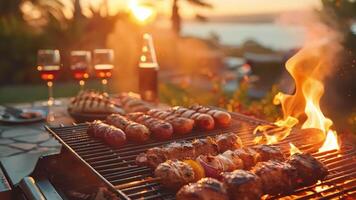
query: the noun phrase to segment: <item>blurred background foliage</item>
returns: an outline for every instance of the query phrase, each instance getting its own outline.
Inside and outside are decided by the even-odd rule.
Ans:
[[[280,88],[276,85],[261,99],[251,98],[248,93],[250,82],[243,79],[237,91],[228,94],[221,88],[225,83],[223,78],[219,78],[219,70],[222,65],[221,58],[225,56],[241,57],[247,52],[271,54],[280,53],[265,47],[255,41],[247,41],[240,47],[223,46],[216,35],[212,34],[210,39],[200,39],[189,37],[181,37],[180,32],[182,20],[180,14],[179,0],[173,0],[171,10],[171,30],[162,30],[147,26],[143,27],[130,20],[130,13],[120,12],[109,16],[107,1],[103,0],[100,5],[88,8],[89,15],[83,15],[82,8],[79,0],[72,0],[72,17],[66,17],[64,6],[61,0],[1,0],[0,8],[0,102],[15,102],[36,100],[47,97],[45,87],[39,84],[40,80],[35,69],[37,49],[54,48],[61,50],[63,69],[59,78],[59,84],[55,83],[55,92],[57,96],[73,96],[78,87],[72,82],[68,82],[71,77],[68,67],[69,63],[68,55],[70,51],[76,49],[91,50],[95,48],[114,48],[116,55],[116,78],[112,80],[113,92],[125,90],[136,90],[137,74],[137,59],[140,53],[140,37],[145,30],[153,34],[161,69],[169,76],[170,71],[194,75],[198,72],[208,74],[213,85],[211,90],[199,91],[200,96],[196,96],[198,90],[188,83],[181,85],[163,82],[160,84],[161,100],[172,105],[188,105],[196,102],[224,107],[232,111],[237,111],[268,119],[273,121],[280,116],[280,109],[272,104],[273,97]],[[335,93],[327,93],[325,98],[338,100],[328,110],[341,110],[340,115],[344,115],[343,111],[350,113],[355,103],[355,92],[356,38],[349,27],[355,22],[356,10],[356,1],[344,0],[321,0],[322,8],[318,13],[323,22],[344,35],[343,43],[346,56],[326,88],[336,91],[341,98],[334,98]],[[212,7],[207,1],[197,0],[186,0],[191,4],[208,8]],[[355,110],[346,121],[355,128]],[[273,77],[273,72],[265,71],[261,72],[255,71],[263,74],[267,77]],[[37,84],[40,86],[12,86],[16,84]],[[283,69],[284,63],[272,63],[273,65]],[[98,85],[94,81],[88,85],[94,88]],[[198,19],[205,20],[205,16],[197,14]],[[343,97],[348,97],[353,96],[344,101]]]

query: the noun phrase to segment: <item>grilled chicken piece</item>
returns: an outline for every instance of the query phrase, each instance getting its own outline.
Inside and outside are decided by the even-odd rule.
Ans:
[[[288,163],[297,169],[298,177],[297,181],[298,185],[303,186],[311,185],[316,183],[318,180],[322,180],[328,175],[328,171],[325,165],[319,161],[311,155],[306,153],[304,154],[303,154],[298,153],[294,154],[289,158]]]
[[[260,177],[262,182],[263,192],[264,194],[268,194],[275,195],[281,193],[287,193],[293,191],[295,187],[295,181],[297,178],[297,173],[296,168],[285,162],[275,161],[269,161],[265,162],[260,162],[250,171]]]
[[[107,94],[91,91],[83,91],[85,92],[80,92],[77,96],[73,98],[68,106],[69,111],[75,113],[105,113],[103,114],[112,113],[116,113],[125,114],[125,112],[120,106],[110,99],[110,98]]]
[[[249,169],[253,166],[258,162],[261,160],[260,155],[258,152],[253,149],[248,147],[246,148],[241,148],[234,150],[234,154],[238,157],[243,161],[243,169]]]
[[[253,200],[260,199],[263,193],[262,190],[262,183],[260,178],[251,172],[243,170],[234,170],[236,171],[222,173],[222,180],[225,186],[230,197],[230,200]]]
[[[215,140],[218,146],[218,151],[220,152],[224,152],[228,150],[232,150],[243,147],[241,139],[235,134],[233,133],[228,133],[226,134],[217,135],[215,138]]]
[[[200,113],[207,114],[213,117],[215,122],[218,126],[224,127],[228,126],[231,122],[231,115],[227,112],[226,112],[219,110],[206,107],[199,105],[195,105],[188,108],[191,109]]]
[[[212,174],[207,174],[207,176],[218,176],[220,172],[227,172],[232,171],[236,169],[241,169],[243,166],[243,162],[233,151],[229,150],[221,154],[215,156],[209,155],[203,155],[199,156],[196,160],[200,163],[207,168],[208,167],[214,169],[214,173]]]
[[[213,137],[209,137],[202,139],[197,139],[190,142],[175,142],[165,145],[161,147],[157,147],[149,149],[144,153],[140,154],[136,159],[137,163],[140,165],[147,165],[154,168],[159,164],[166,160],[173,159],[196,159],[200,155],[216,155],[219,153],[219,149],[231,149],[233,150],[242,146],[241,141],[237,135],[227,133],[229,134],[225,134]]]
[[[259,155],[260,153],[260,161],[276,160],[283,161],[285,160],[285,156],[284,155],[279,147],[271,145],[256,145],[258,146],[253,146],[252,149],[256,151]]]
[[[176,200],[228,200],[229,198],[227,192],[225,188],[221,182],[215,179],[211,178],[204,178],[197,182],[198,183],[193,183],[186,185],[179,190],[176,196]]]
[[[144,112],[144,113],[153,108],[151,107],[154,107],[147,102],[141,99],[140,95],[135,93],[131,93],[131,92],[129,93],[123,93],[119,95],[119,97],[120,101],[123,106],[124,110],[128,113],[135,112]]]
[[[164,185],[162,186],[172,189],[178,189],[184,185],[185,185],[195,180],[195,176],[193,168],[189,165],[184,162],[176,160],[174,161],[169,160],[166,162],[162,163],[155,169],[154,173],[156,177],[160,177],[161,178],[160,182]]]

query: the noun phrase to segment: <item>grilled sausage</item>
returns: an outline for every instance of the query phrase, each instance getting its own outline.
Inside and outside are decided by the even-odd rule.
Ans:
[[[90,124],[87,130],[87,133],[92,136],[95,137],[103,139],[105,142],[115,147],[119,147],[126,143],[126,134],[120,129],[110,125],[104,123],[98,120],[96,120]]]
[[[147,141],[149,138],[151,133],[147,127],[141,124],[132,121],[127,119],[127,118],[118,114],[113,114],[108,116],[106,120],[108,124],[112,125],[125,131],[127,138],[132,141],[140,143]]]
[[[172,124],[174,131],[174,133],[180,135],[184,135],[191,132],[194,126],[194,120],[187,118],[183,117],[179,117],[178,115],[162,110],[156,109],[152,109],[148,111],[147,114],[151,116],[159,119],[164,120]]]
[[[200,113],[208,114],[212,116],[214,118],[215,122],[218,126],[224,127],[228,126],[231,122],[231,116],[228,112],[220,111],[222,110],[213,109],[206,107],[198,105],[194,105],[196,106],[192,106],[188,108],[191,109]]]
[[[137,112],[135,113],[131,113],[127,115],[128,119],[132,120],[136,122],[144,125],[149,128],[154,137],[160,140],[166,140],[172,137],[173,133],[173,128],[171,124],[162,120],[154,118],[150,116],[143,113]]]
[[[211,130],[214,128],[215,124],[214,120],[210,115],[197,112],[196,111],[181,107],[175,107],[167,111],[178,116],[182,117],[189,118],[195,121],[195,124],[197,128],[205,130]]]

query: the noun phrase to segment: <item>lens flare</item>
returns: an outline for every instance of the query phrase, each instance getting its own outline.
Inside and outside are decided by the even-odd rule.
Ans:
[[[156,14],[154,8],[150,6],[146,5],[139,4],[137,0],[131,0],[129,3],[129,8],[132,15],[137,22],[141,24],[145,24],[149,22],[153,17]]]

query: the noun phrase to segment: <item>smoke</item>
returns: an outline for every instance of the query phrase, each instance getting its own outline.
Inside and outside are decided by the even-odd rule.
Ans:
[[[291,13],[282,15],[278,22],[285,24],[296,24],[304,27],[305,33],[305,40],[301,49],[286,62],[286,68],[288,72],[293,78],[295,82],[295,93],[291,95],[280,93],[275,97],[274,102],[276,104],[281,104],[283,109],[284,119],[286,119],[290,116],[297,118],[305,117],[304,115],[307,99],[313,99],[317,107],[319,107],[319,102],[324,93],[324,87],[326,79],[335,73],[337,67],[341,61],[343,49],[341,44],[343,40],[342,34],[335,29],[322,22],[320,17],[316,12],[308,11],[309,12],[297,13]]]

